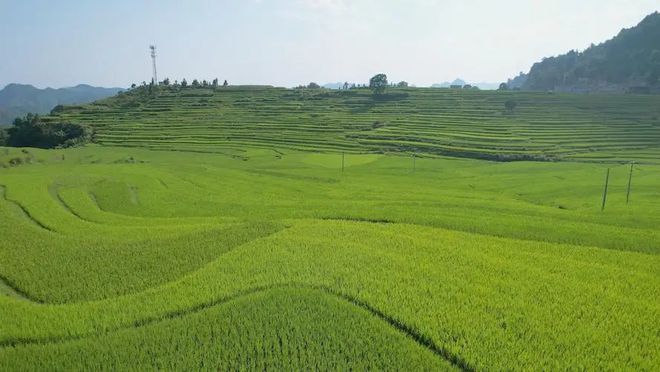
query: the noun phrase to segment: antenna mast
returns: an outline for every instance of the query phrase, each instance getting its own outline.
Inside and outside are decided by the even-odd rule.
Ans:
[[[156,46],[154,45],[150,45],[149,48],[151,52],[152,63],[153,69],[153,76],[152,81],[154,85],[158,84],[157,74],[156,63]]]

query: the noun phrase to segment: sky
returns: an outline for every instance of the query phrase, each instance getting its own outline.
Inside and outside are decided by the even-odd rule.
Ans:
[[[533,63],[545,57],[564,53],[572,49],[581,50],[611,38],[622,29],[634,26],[647,14],[660,10],[660,0],[226,0],[87,0],[0,0],[0,88],[9,83],[23,83],[43,87],[64,87],[83,83],[100,86],[124,87],[151,79],[152,73],[148,45],[156,44],[159,79],[227,79],[230,84],[268,84],[278,86],[294,86],[311,82],[365,82],[376,73],[386,73],[391,81],[405,80],[420,87],[460,78],[470,82],[500,82],[530,68]]]

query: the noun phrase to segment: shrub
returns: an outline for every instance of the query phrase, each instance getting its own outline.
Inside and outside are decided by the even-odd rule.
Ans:
[[[504,105],[506,110],[510,112],[512,112],[517,106],[517,102],[514,100],[507,100]]]
[[[59,113],[63,111],[64,111],[64,105],[58,104],[60,105],[57,105],[52,109],[50,113],[53,114]]]
[[[23,163],[23,159],[19,157],[16,157],[9,160],[9,165],[13,167],[21,165]]]
[[[0,146],[6,146],[7,142],[7,136],[8,136],[5,128],[0,128]]]

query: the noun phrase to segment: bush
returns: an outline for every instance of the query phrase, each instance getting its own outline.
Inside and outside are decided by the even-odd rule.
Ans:
[[[14,167],[23,164],[23,159],[19,157],[16,157],[9,160],[9,162],[10,166]]]
[[[60,105],[57,105],[52,109],[50,113],[53,114],[59,113],[64,111],[65,108],[64,105],[58,104]]]
[[[1,128],[0,126],[0,146],[6,146],[7,144],[7,132],[5,128]]]
[[[38,115],[27,114],[24,118],[17,118],[14,122],[13,126],[7,130],[8,137],[6,141],[7,145],[18,147],[59,148],[64,147],[68,147],[85,143],[91,139],[91,130],[84,126],[72,123],[49,123],[42,121]]]
[[[514,100],[507,100],[504,105],[505,105],[505,109],[510,112],[512,112],[517,106],[518,105],[516,101]]]

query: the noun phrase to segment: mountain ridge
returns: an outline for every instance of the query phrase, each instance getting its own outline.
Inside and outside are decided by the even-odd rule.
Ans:
[[[116,87],[112,88],[97,87],[86,84],[79,84],[73,87],[53,88],[49,87],[41,89],[29,84],[11,83],[5,86],[0,92],[0,125],[8,125],[17,117],[23,116],[28,113],[47,114],[57,105],[83,104],[112,96],[125,89]]]
[[[609,92],[660,93],[660,15],[657,11],[648,15],[634,27],[623,29],[614,37],[597,45],[593,44],[582,52],[573,50],[561,55],[545,58],[531,67],[529,73],[520,75],[508,81],[511,88],[519,88],[523,90],[573,92]]]

